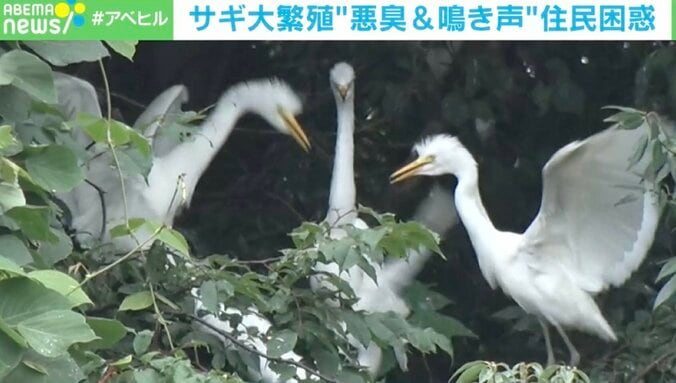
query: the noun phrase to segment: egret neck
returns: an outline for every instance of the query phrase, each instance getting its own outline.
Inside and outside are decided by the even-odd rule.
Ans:
[[[355,208],[356,194],[356,189],[354,179],[353,157],[354,155],[354,103],[352,100],[348,101],[343,101],[342,99],[337,101],[337,135],[329,201],[329,210],[327,214],[327,220],[330,224],[334,225],[346,222],[352,222],[356,216]]]
[[[486,211],[481,199],[478,182],[478,167],[476,162],[468,151],[467,156],[461,163],[456,174],[458,181],[454,196],[457,212],[467,231],[477,256],[481,271],[491,287],[495,288],[494,259],[499,251],[496,247],[496,242],[501,233],[495,228]]]

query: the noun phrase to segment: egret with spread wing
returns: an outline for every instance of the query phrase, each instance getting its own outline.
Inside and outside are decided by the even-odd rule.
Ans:
[[[643,181],[640,175],[646,164],[645,159],[630,169],[628,159],[647,127],[643,126],[635,130],[609,128],[586,139],[568,144],[556,152],[543,168],[543,195],[539,213],[523,234],[500,231],[494,227],[484,207],[479,192],[477,162],[457,138],[449,135],[438,135],[423,140],[413,147],[419,158],[391,174],[391,182],[397,182],[416,175],[438,176],[444,174],[456,175],[458,182],[454,195],[456,208],[474,247],[482,274],[492,288],[500,287],[527,312],[538,316],[544,332],[548,364],[555,363],[546,321],[556,328],[570,352],[570,363],[575,366],[579,361],[579,354],[565,333],[563,328],[573,328],[594,334],[605,340],[616,341],[616,336],[593,299],[594,295],[611,286],[621,285],[642,262],[653,241],[661,210],[655,186]]]
[[[153,165],[146,182],[140,174],[126,177],[125,188],[127,196],[126,212],[130,219],[136,217],[172,225],[175,217],[183,204],[189,204],[198,181],[214,157],[227,140],[237,121],[242,115],[251,112],[259,115],[278,131],[292,136],[305,151],[309,150],[310,143],[295,117],[302,109],[301,101],[289,85],[279,79],[263,79],[236,84],[222,95],[214,110],[194,135],[194,139],[168,147],[165,141],[153,140],[153,148],[162,152],[154,156]],[[77,203],[70,206],[73,219],[73,226],[80,235],[104,233],[104,238],[110,240],[108,229],[125,222],[124,198],[119,180],[111,170],[111,160],[107,154],[98,157],[89,164],[88,178],[95,178],[94,182],[103,192],[106,221],[102,222],[103,210],[100,203],[101,195],[87,185],[80,186],[75,199]],[[158,100],[161,110],[177,109],[187,96],[184,86],[170,87]],[[128,251],[137,246],[137,241],[127,236],[112,239],[118,250]],[[142,115],[140,119],[151,123],[148,129],[154,134],[157,127],[155,123],[159,116],[152,113]],[[136,238],[141,244],[150,236],[150,232],[136,232]]]

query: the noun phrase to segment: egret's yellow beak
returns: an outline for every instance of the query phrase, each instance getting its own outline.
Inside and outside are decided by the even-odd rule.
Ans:
[[[280,110],[279,112],[285,124],[294,140],[302,147],[305,152],[307,152],[310,150],[311,146],[310,142],[300,125],[292,114],[284,110]]]
[[[349,90],[349,86],[340,85],[336,87],[342,99],[345,100],[347,96]]]
[[[416,175],[418,170],[423,166],[430,163],[434,161],[434,156],[423,156],[408,164],[399,169],[390,175],[390,184],[396,183]]]

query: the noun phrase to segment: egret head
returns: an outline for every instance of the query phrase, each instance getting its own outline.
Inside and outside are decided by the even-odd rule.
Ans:
[[[352,100],[354,96],[354,84],[355,76],[353,68],[348,64],[344,62],[335,64],[330,73],[330,84],[333,91],[334,95],[338,101],[345,101]]]
[[[464,145],[459,141],[457,137],[446,134],[440,134],[423,139],[414,145],[413,150],[413,154],[418,158],[396,171],[390,177],[391,183],[395,183],[411,177],[420,175],[433,176],[438,176],[446,174],[450,174],[457,175],[469,166],[476,167],[476,163]]]
[[[278,79],[273,78],[253,81],[242,84],[241,88],[236,91],[240,97],[244,98],[244,107],[250,108],[250,110],[259,114],[271,125],[277,130],[284,134],[291,135],[296,142],[306,151],[310,150],[311,145],[306,135],[300,125],[296,120],[296,116],[302,112],[302,103],[299,97],[288,84]]]

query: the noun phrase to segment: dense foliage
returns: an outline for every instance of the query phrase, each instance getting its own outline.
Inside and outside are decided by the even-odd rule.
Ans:
[[[30,42],[0,45],[0,289],[0,380],[8,382],[156,382],[161,381],[234,382],[255,380],[260,366],[251,341],[263,337],[274,370],[287,377],[306,367],[334,381],[359,382],[369,378],[354,366],[355,351],[346,338],[348,333],[365,345],[372,339],[387,350],[388,381],[447,381],[462,363],[475,359],[503,361],[516,366],[486,362],[467,363],[455,376],[460,381],[495,381],[520,376],[535,380],[556,375],[565,381],[587,378],[581,371],[516,363],[545,360],[539,326],[499,293],[490,291],[479,272],[466,234],[459,224],[441,244],[446,260],[438,256],[405,295],[415,314],[406,320],[388,315],[351,312],[352,291],[335,278],[336,292],[311,293],[306,283],[312,265],[319,260],[337,260],[343,267],[366,266],[365,258],[403,257],[407,247],[436,247],[438,238],[423,228],[368,209],[361,211],[372,227],[365,231],[349,228],[346,239],[329,240],[326,224],[316,224],[325,213],[335,132],[335,112],[328,86],[328,69],[339,60],[349,60],[357,70],[356,168],[360,203],[407,217],[431,182],[424,180],[388,188],[387,175],[405,160],[412,142],[423,134],[440,130],[458,134],[480,160],[482,193],[491,217],[500,229],[523,231],[538,209],[541,167],[553,152],[566,143],[604,128],[603,119],[616,112],[600,109],[605,105],[634,105],[608,120],[632,129],[655,114],[668,117],[676,99],[676,51],[658,44],[446,43],[162,43],[90,42],[62,43]],[[122,178],[129,172],[147,174],[153,159],[143,133],[127,126],[152,98],[174,83],[186,83],[191,93],[189,109],[202,110],[215,102],[225,88],[241,80],[272,75],[287,79],[306,99],[301,122],[313,139],[314,153],[307,157],[268,130],[254,128],[260,121],[245,119],[202,179],[191,208],[175,228],[137,220],[115,231],[124,236],[141,226],[150,227],[158,241],[150,251],[120,254],[106,243],[73,244],[68,226],[68,211],[53,196],[86,181],[81,166],[88,153],[71,135],[83,130],[97,147],[121,154],[113,172]],[[676,178],[673,136],[653,134],[637,144],[636,158],[648,154],[654,159],[650,175],[664,181],[668,209],[656,243],[644,265],[625,286],[600,296],[601,307],[622,340],[611,346],[585,334],[573,337],[592,382],[668,382],[676,379],[676,260],[672,251],[672,178]],[[52,70],[65,71],[89,80],[97,87],[107,117],[80,116],[70,121],[57,109]],[[247,313],[253,307],[274,323],[269,334],[214,333],[195,316],[191,287],[200,287],[205,312],[219,313],[219,302]],[[172,122],[187,131],[202,112],[173,116]],[[283,362],[279,357],[292,349],[303,357],[303,367]],[[326,302],[331,296],[340,298],[339,308]],[[166,253],[173,253],[177,265],[168,264]],[[234,328],[242,316],[229,315]]]

